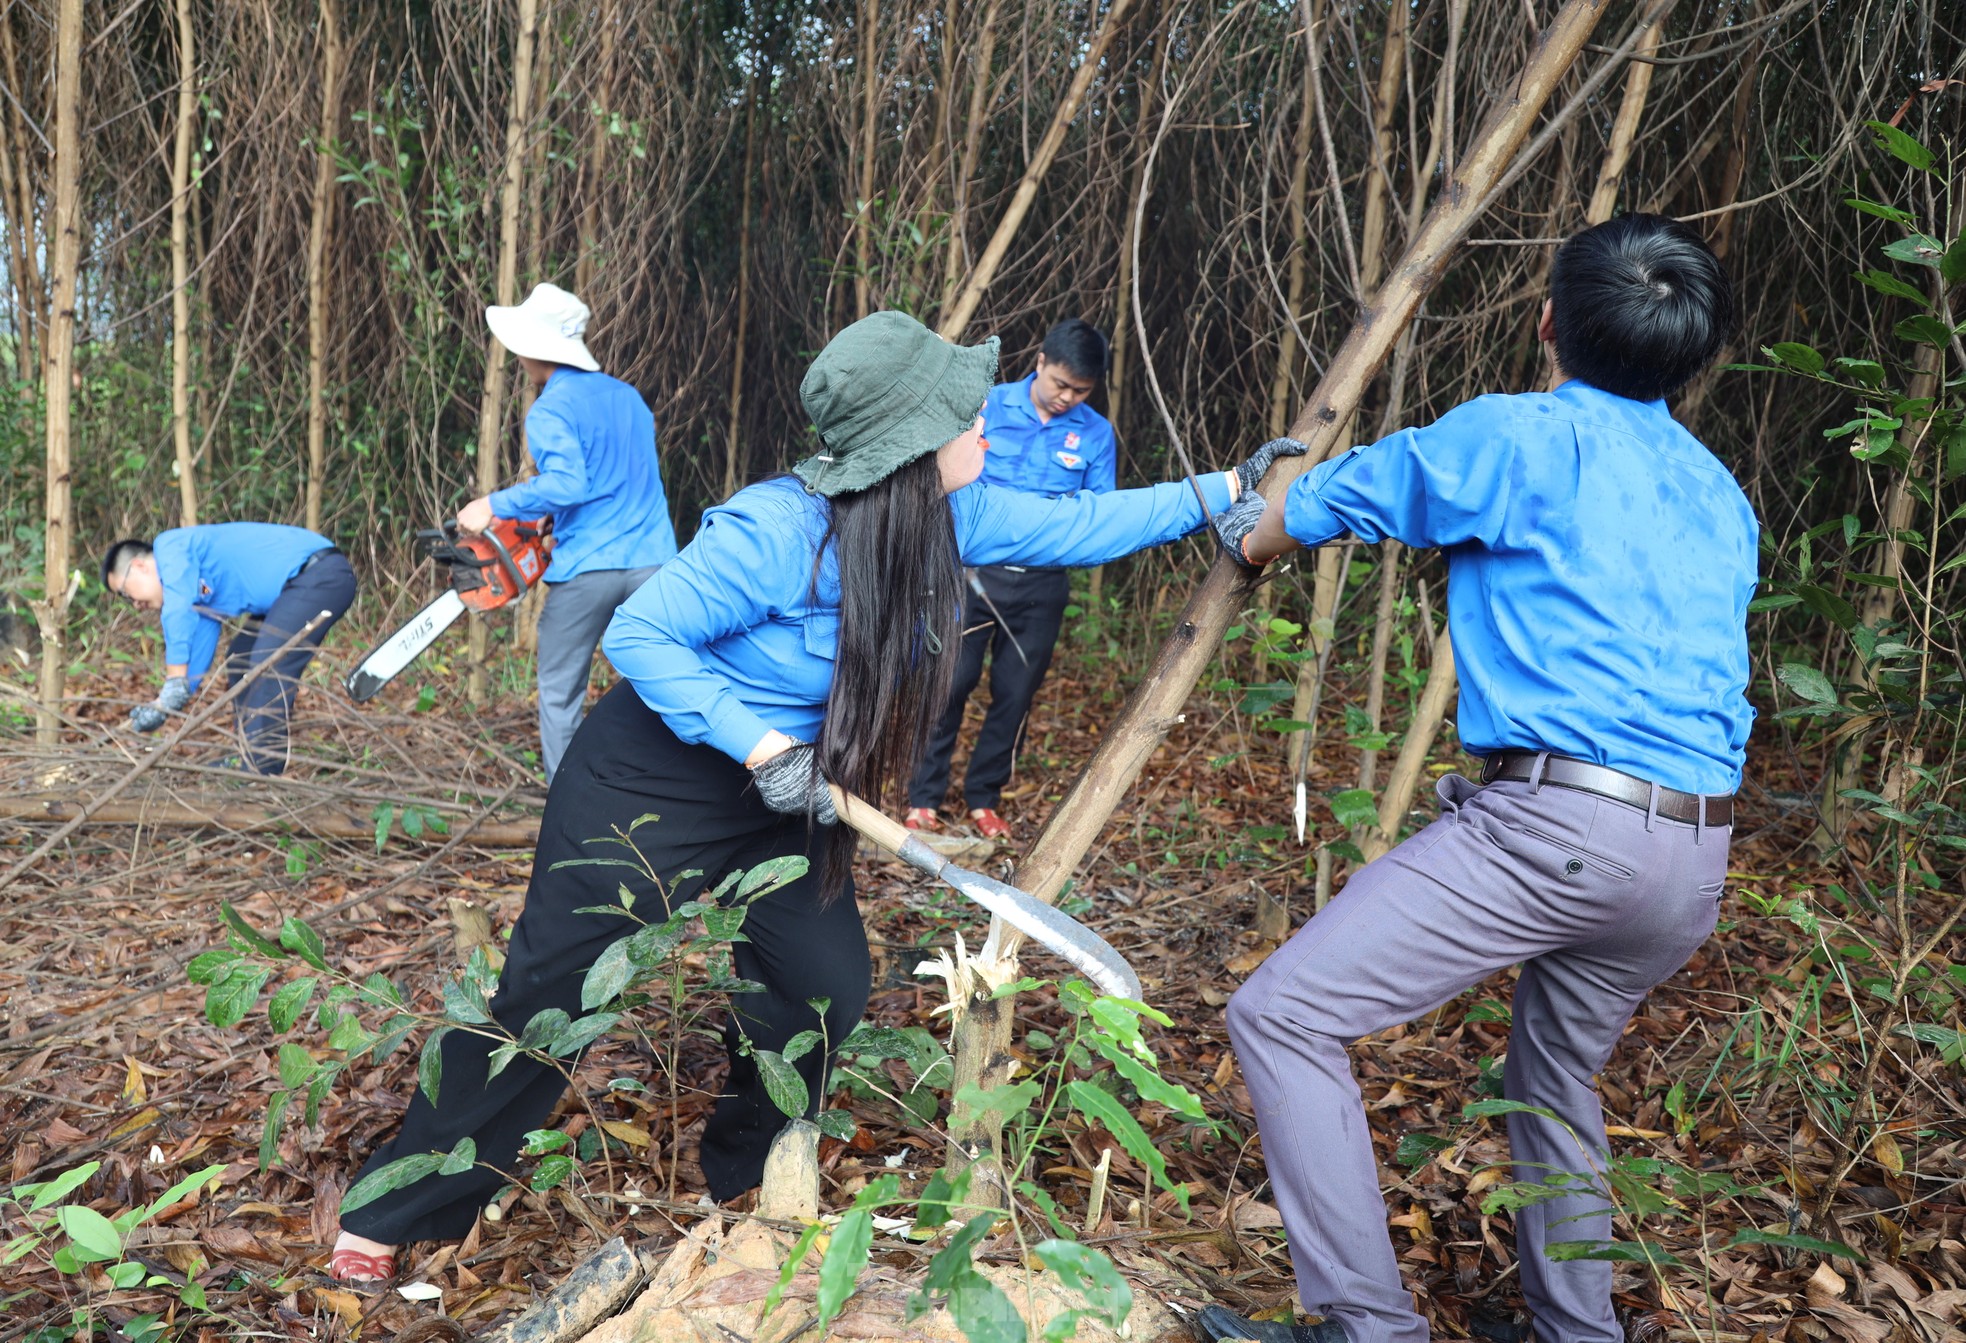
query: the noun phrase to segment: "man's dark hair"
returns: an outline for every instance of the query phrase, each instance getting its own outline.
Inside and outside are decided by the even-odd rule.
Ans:
[[[1713,358],[1730,331],[1735,316],[1731,284],[1718,258],[1692,228],[1660,215],[1633,212],[1576,234],[1562,244],[1554,260],[1551,282],[1557,357],[1564,373],[1614,394],[1644,401],[1660,399],[1681,388]]]
[[[133,561],[152,552],[152,546],[149,541],[137,538],[125,538],[116,541],[104,552],[101,569],[104,588],[108,588],[111,577],[119,577],[125,573]]]
[[[1062,365],[1080,378],[1095,382],[1104,377],[1108,368],[1109,349],[1107,339],[1098,328],[1080,318],[1073,317],[1059,322],[1048,331],[1040,349],[1047,362]]]

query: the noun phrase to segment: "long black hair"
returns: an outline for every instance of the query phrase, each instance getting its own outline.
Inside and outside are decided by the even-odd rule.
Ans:
[[[817,745],[818,764],[826,778],[880,806],[891,789],[903,788],[946,705],[961,638],[962,574],[952,511],[942,485],[937,455],[931,452],[864,490],[833,497],[819,556],[831,545],[837,556],[840,590],[840,624],[835,672]],[[849,828],[841,824],[826,855],[821,881],[822,899],[835,898],[847,884],[855,839]]]

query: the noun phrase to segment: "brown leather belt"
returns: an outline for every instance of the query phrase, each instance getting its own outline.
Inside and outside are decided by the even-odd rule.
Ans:
[[[1655,786],[1649,781],[1601,766],[1561,756],[1521,751],[1501,751],[1485,756],[1480,780],[1485,784],[1500,781],[1528,781],[1535,777],[1537,761],[1542,759],[1541,782],[1611,798],[1644,809],[1651,805]],[[1728,828],[1733,822],[1733,796],[1699,795],[1657,786],[1656,815],[1689,824],[1699,823],[1701,802],[1705,801],[1705,825]]]

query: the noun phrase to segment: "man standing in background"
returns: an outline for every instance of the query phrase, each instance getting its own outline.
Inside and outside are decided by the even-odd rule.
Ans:
[[[1031,704],[1049,666],[1070,593],[1066,569],[1004,565],[972,570],[964,620],[965,635],[949,705],[909,786],[908,828],[933,830],[949,784],[951,758],[968,699],[981,677],[987,649],[991,668],[991,700],[963,781],[971,820],[985,838],[1010,838],[1011,828],[997,813]],[[1023,379],[994,386],[983,410],[987,449],[983,482],[1052,498],[1085,489],[1109,493],[1116,485],[1116,446],[1112,425],[1085,402],[1107,371],[1108,344],[1100,330],[1080,318],[1057,323],[1046,335],[1034,371]]]
[[[553,552],[543,580],[549,588],[538,631],[537,678],[542,760],[549,783],[584,715],[593,654],[616,608],[678,550],[660,474],[653,415],[635,388],[603,373],[582,339],[591,312],[577,297],[551,284],[540,284],[516,307],[487,306],[486,320],[494,336],[518,358],[538,396],[525,417],[526,443],[538,475],[473,501],[458,512],[459,527],[483,532],[495,518],[552,517]]]

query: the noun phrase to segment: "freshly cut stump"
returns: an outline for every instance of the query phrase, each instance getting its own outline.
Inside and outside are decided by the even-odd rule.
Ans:
[[[811,1254],[769,1320],[761,1320],[762,1308],[796,1239],[789,1233],[747,1218],[725,1232],[707,1221],[692,1229],[655,1270],[650,1283],[624,1312],[585,1335],[579,1343],[727,1343],[735,1337],[754,1343],[818,1343],[815,1330],[818,1254]],[[966,1343],[947,1311],[940,1308],[910,1323],[906,1305],[920,1278],[873,1263],[861,1276],[859,1287],[823,1338],[861,1343]],[[1031,1339],[1055,1316],[1085,1303],[1047,1273],[1023,1273],[1011,1266],[981,1265],[980,1270],[1000,1287],[1025,1315]],[[1157,1301],[1136,1294],[1125,1343],[1188,1343],[1192,1336],[1184,1324]],[[1088,1343],[1121,1343],[1121,1335],[1089,1319],[1081,1324],[1075,1337]]]

